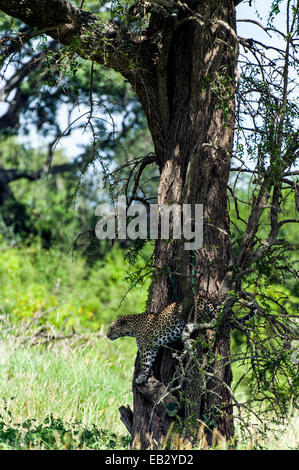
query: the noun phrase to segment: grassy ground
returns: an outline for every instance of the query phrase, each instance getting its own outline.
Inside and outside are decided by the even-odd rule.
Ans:
[[[134,338],[123,338],[111,343],[103,334],[90,336],[91,331],[97,334],[120,314],[137,313],[144,309],[148,283],[132,290],[120,307],[120,301],[130,285],[124,279],[132,270],[124,258],[124,253],[116,248],[92,266],[88,266],[85,260],[77,256],[73,258],[54,249],[44,251],[39,244],[28,246],[7,246],[0,238],[0,449],[57,449],[87,449],[128,448],[129,438],[126,428],[120,421],[118,409],[121,405],[132,404],[131,384],[134,361],[136,354],[136,342]],[[253,440],[239,441],[236,446],[246,448],[294,448],[298,442],[298,426],[293,421],[283,429],[277,442],[273,434],[267,434],[265,440],[256,442],[255,427],[252,427]],[[78,335],[70,338],[52,341],[48,346],[31,345],[38,333],[41,340],[45,339],[41,333],[44,328],[49,335],[53,331],[86,332],[86,339],[78,341]],[[236,382],[243,375],[243,369],[234,366],[234,375]],[[241,347],[234,336],[232,346],[236,351]],[[144,255],[143,261],[150,257],[151,251]],[[242,388],[240,394],[246,394],[247,390]],[[244,397],[237,395],[241,403]],[[182,445],[174,442],[173,447]]]
[[[4,335],[0,333],[0,449],[108,449],[113,448],[124,449],[129,447],[129,437],[125,428],[119,418],[118,408],[122,405],[132,402],[131,389],[131,382],[136,346],[134,338],[124,338],[112,343],[103,335],[97,338],[92,337],[86,342],[70,340],[57,341],[48,346],[34,346],[13,335]],[[255,439],[244,442],[239,441],[238,448],[266,448],[279,449],[296,448],[299,436],[299,431],[293,419],[286,428],[282,429],[278,439],[272,433],[263,440],[256,443]]]
[[[22,345],[20,340],[13,336],[0,340],[0,448],[25,448],[29,447],[40,448],[107,448],[115,446],[119,448],[127,445],[127,433],[119,418],[118,407],[131,402],[131,377],[136,346],[133,340],[122,340],[112,343],[104,337],[91,339],[87,342],[74,344],[69,341],[57,342],[50,347]]]

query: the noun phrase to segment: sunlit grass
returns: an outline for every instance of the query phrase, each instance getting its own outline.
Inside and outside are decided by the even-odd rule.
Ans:
[[[22,423],[29,418],[42,423],[48,415],[57,418],[62,417],[65,422],[71,423],[80,422],[85,426],[95,426],[101,429],[106,429],[119,435],[128,434],[119,417],[118,409],[121,405],[132,402],[131,389],[131,377],[136,349],[134,342],[129,340],[112,343],[105,338],[91,338],[87,343],[72,345],[68,342],[56,342],[49,347],[24,345],[17,337],[11,336],[0,340],[0,414],[14,423]]]
[[[36,346],[24,341],[24,337],[20,336],[0,334],[0,449],[31,448],[75,449],[96,448],[128,448],[129,438],[126,428],[121,422],[118,409],[121,405],[132,404],[131,383],[137,344],[133,338],[124,338],[112,343],[103,335],[99,337],[92,336],[86,341],[65,340],[52,342],[47,346]],[[288,425],[281,428],[279,433],[265,433],[263,437],[256,433],[256,426],[252,425],[252,437],[245,440],[237,435],[234,442],[228,443],[217,439],[215,433],[215,447],[219,449],[235,448],[242,449],[294,449],[298,447],[299,431],[299,419],[295,417],[290,419]],[[179,449],[190,448],[189,443],[182,440],[179,435],[170,435],[171,447]],[[208,449],[208,446],[203,436],[196,448]]]

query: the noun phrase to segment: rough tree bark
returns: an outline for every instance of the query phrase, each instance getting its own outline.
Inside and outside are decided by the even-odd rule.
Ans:
[[[138,36],[113,23],[104,24],[95,16],[85,12],[64,0],[39,1],[33,0],[13,1],[0,0],[0,9],[32,26],[36,26],[55,39],[71,46],[81,56],[111,67],[120,72],[128,79],[143,105],[155,147],[155,158],[161,173],[158,200],[159,204],[184,203],[204,205],[204,247],[194,254],[184,250],[182,241],[157,241],[155,252],[156,273],[151,287],[148,308],[156,313],[171,302],[178,299],[188,306],[193,302],[194,289],[218,305],[224,300],[226,288],[225,281],[230,259],[230,241],[226,194],[233,140],[234,118],[234,89],[238,42],[235,30],[235,4],[234,0],[208,0],[178,4],[152,1],[151,14],[147,30]],[[214,426],[226,438],[232,437],[233,429],[230,385],[232,377],[230,365],[230,332],[224,321],[218,331],[211,329],[201,333],[196,355],[200,368],[185,360],[185,376],[180,388],[158,404],[158,398],[166,387],[170,387],[179,364],[168,347],[161,350],[155,362],[152,378],[147,385],[137,386],[133,382],[134,404],[133,412],[122,407],[121,414],[135,441],[143,448],[159,444],[166,434],[173,419],[168,413],[166,403],[179,403],[179,413],[186,437],[193,437],[201,423],[205,422],[210,434]],[[139,362],[137,357],[134,379],[139,370]],[[176,6],[177,18],[174,22],[173,7]],[[173,345],[182,350],[182,344]],[[196,280],[192,288],[191,278]]]

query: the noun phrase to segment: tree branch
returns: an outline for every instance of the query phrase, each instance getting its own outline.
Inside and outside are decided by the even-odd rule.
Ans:
[[[113,23],[101,20],[95,15],[85,11],[72,4],[66,0],[14,0],[0,0],[0,9],[8,15],[19,19],[29,26],[37,28],[45,32],[54,39],[65,45],[70,45],[74,51],[80,56],[84,58],[89,59],[118,71],[127,77],[131,74],[136,74],[136,63],[140,65],[140,61],[141,55],[140,51],[141,45],[138,39],[132,37],[129,32]]]
[[[30,61],[26,63],[18,70],[16,72],[7,82],[1,90],[0,88],[0,100],[5,101],[13,89],[19,86],[19,85],[26,76],[40,65],[41,62],[46,55],[48,50],[54,50],[56,45],[55,41],[52,41],[48,46],[46,51],[44,50],[32,57]]]
[[[0,168],[0,184],[5,185],[17,180],[22,179],[26,179],[30,181],[35,181],[43,177],[45,174],[45,170],[41,169],[37,171],[33,171],[31,172],[26,170],[16,169],[6,169]],[[79,167],[80,163],[77,161],[73,161],[75,162],[62,164],[52,166],[46,174],[57,174],[71,171]]]
[[[15,36],[10,35],[8,36],[3,36],[0,40],[0,48],[1,52],[0,65],[2,65],[9,56],[18,52],[23,48],[24,44],[39,35],[47,32],[48,28],[44,30],[37,30],[32,32],[32,28],[23,27],[25,28],[21,28],[20,33]]]
[[[135,180],[134,185],[132,192],[132,194],[128,205],[130,206],[135,199],[136,201],[137,193],[141,176],[145,168],[150,164],[155,162],[155,155],[151,153],[145,157],[142,162],[135,176]]]

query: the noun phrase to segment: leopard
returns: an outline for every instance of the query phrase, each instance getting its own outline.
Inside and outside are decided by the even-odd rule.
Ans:
[[[107,337],[111,340],[114,340],[124,336],[135,337],[139,353],[141,367],[141,371],[134,382],[138,385],[145,383],[148,379],[153,365],[160,347],[170,344],[180,339],[186,323],[183,313],[183,304],[179,302],[173,302],[157,313],[149,312],[145,312],[138,314],[132,314],[118,317],[110,326],[107,333]],[[213,304],[200,297],[197,301],[197,312],[201,315],[208,310],[215,317],[216,310]]]

